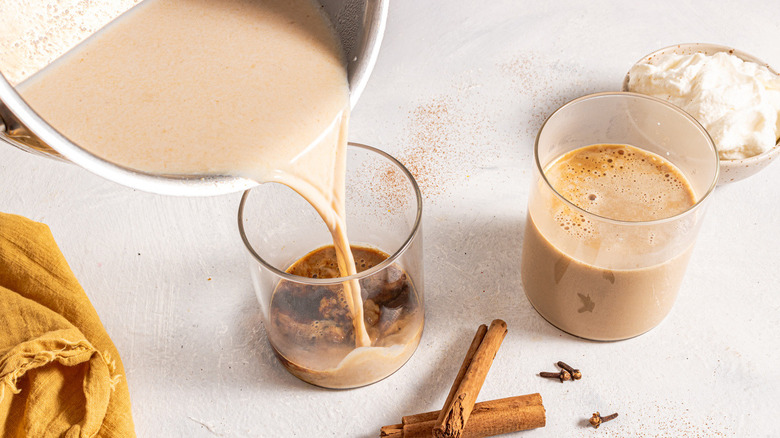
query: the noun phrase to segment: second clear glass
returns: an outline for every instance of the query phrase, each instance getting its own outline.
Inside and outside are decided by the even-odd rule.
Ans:
[[[551,115],[539,131],[534,152],[536,163],[530,195],[521,263],[522,280],[526,295],[537,311],[553,325],[573,335],[596,340],[619,340],[639,335],[656,326],[670,311],[675,300],[704,215],[705,206],[715,186],[718,174],[718,156],[712,140],[698,122],[678,108],[659,99],[632,93],[601,93],[580,98],[566,104]],[[600,144],[629,145],[664,158],[673,164],[690,184],[696,203],[682,213],[658,220],[642,221],[617,220],[597,215],[579,207],[557,192],[544,174],[551,163],[568,152],[587,146]],[[572,226],[561,218],[573,218]],[[662,194],[650,192],[647,196],[654,197]]]

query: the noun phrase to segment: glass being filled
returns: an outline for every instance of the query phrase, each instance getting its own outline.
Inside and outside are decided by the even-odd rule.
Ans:
[[[343,276],[330,234],[313,208],[287,187],[276,184],[264,184],[244,193],[239,210],[239,227],[250,254],[250,267],[256,294],[261,305],[269,341],[281,363],[294,375],[309,383],[330,388],[349,388],[363,386],[387,377],[401,367],[412,355],[419,344],[424,324],[421,211],[422,198],[414,178],[398,161],[381,151],[364,145],[349,144],[345,185],[345,208],[355,275]],[[368,341],[360,343],[360,329]],[[359,295],[349,295],[357,289]]]

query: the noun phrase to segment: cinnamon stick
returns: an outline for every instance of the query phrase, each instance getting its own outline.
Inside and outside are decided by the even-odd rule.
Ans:
[[[495,356],[507,332],[506,322],[496,318],[491,324],[475,353],[460,381],[456,381],[451,390],[451,394],[433,425],[433,437],[438,438],[461,438],[467,422],[472,411],[476,400]]]
[[[381,427],[380,432],[380,438],[403,438],[403,424],[395,424]]]
[[[462,433],[462,438],[483,438],[496,435],[546,426],[546,413],[539,393],[483,402],[475,404],[468,423]],[[404,417],[405,423],[382,427],[380,436],[384,438],[434,438],[433,428],[441,411],[433,411]]]
[[[487,325],[481,324],[478,329],[467,352],[449,393],[445,402],[445,406],[450,404],[473,359],[476,352],[483,340],[487,331]],[[429,413],[406,416],[402,417],[402,424],[390,425],[382,427],[380,433],[381,437],[403,437],[403,426],[407,424],[418,423],[424,421],[434,420],[438,417],[439,411],[429,412]],[[432,418],[427,418],[432,414],[436,415]],[[420,415],[426,416],[421,420]]]
[[[449,393],[444,404],[444,407],[450,405],[459,387],[471,364],[475,354],[478,348],[481,344],[488,330],[487,325],[483,324],[479,326],[477,331],[468,350],[456,377],[452,385]],[[402,418],[402,423],[405,424],[412,422],[420,422],[413,416],[406,416]]]

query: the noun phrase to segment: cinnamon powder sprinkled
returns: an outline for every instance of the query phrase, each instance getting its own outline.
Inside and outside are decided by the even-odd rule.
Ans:
[[[558,59],[546,58],[530,52],[520,54],[510,61],[498,65],[499,70],[510,80],[510,88],[524,97],[528,100],[525,105],[530,104],[531,110],[525,133],[535,135],[542,124],[553,111],[570,100],[596,90],[585,89],[586,85],[579,80],[583,75],[582,67],[576,64],[570,64]],[[538,72],[545,72],[542,76]]]
[[[598,429],[598,435],[602,437],[623,437],[630,436],[640,438],[695,438],[728,437],[737,436],[733,428],[733,423],[717,419],[710,415],[700,416],[691,413],[689,408],[683,402],[667,400],[659,400],[654,404],[629,403],[625,412],[621,412],[621,422],[611,422]]]
[[[487,154],[496,153],[484,141],[485,130],[493,125],[480,113],[469,113],[461,104],[459,96],[439,96],[428,102],[419,104],[410,112],[406,131],[402,141],[402,149],[398,157],[414,176],[424,197],[430,199],[446,194],[449,188],[466,181],[475,170],[475,165]]]
[[[407,208],[408,204],[415,199],[409,188],[409,183],[406,177],[400,169],[387,163],[378,168],[372,170],[376,175],[370,178],[371,184],[371,188],[370,192],[375,195],[375,201],[380,203],[380,210],[390,213],[394,213],[402,209]]]

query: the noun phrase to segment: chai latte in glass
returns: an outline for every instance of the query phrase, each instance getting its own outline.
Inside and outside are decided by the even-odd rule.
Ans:
[[[662,225],[655,227],[646,224],[683,213],[696,203],[693,189],[681,172],[670,162],[658,155],[629,145],[597,144],[574,149],[553,160],[543,171],[548,183],[566,202],[550,191],[537,190],[530,200],[523,247],[521,270],[526,295],[539,313],[552,324],[571,334],[595,340],[617,340],[639,335],[657,325],[669,312],[675,300],[693,245],[670,245],[677,237],[674,230]],[[609,221],[622,222],[620,234],[615,233]],[[632,227],[630,222],[643,223],[642,227]],[[538,184],[547,184],[541,177]],[[590,214],[585,214],[568,202]]]

